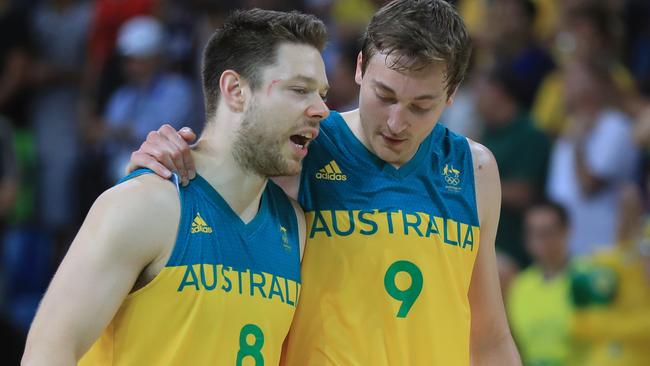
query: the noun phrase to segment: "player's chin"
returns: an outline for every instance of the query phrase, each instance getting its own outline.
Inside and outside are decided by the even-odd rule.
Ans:
[[[292,176],[300,174],[302,166],[302,159],[299,160],[290,162],[288,165],[286,170],[284,176]]]
[[[403,163],[405,152],[404,154],[404,149],[396,149],[393,147],[389,147],[385,145],[381,144],[375,149],[376,155],[384,161],[390,164],[395,164],[400,165]]]
[[[277,172],[272,176],[294,176],[300,174],[302,166],[302,158],[294,157],[285,158],[281,168],[277,170]]]

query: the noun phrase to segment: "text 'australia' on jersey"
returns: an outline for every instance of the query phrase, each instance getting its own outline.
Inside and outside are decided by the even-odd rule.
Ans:
[[[151,282],[128,296],[105,331],[81,360],[80,365],[278,365],[282,344],[287,335],[301,289],[299,231],[294,209],[284,192],[270,181],[262,195],[259,211],[251,222],[245,224],[215,190],[198,174],[187,187],[178,187],[181,199],[181,219],[175,244],[167,264]],[[145,172],[137,171],[126,178],[131,178]]]

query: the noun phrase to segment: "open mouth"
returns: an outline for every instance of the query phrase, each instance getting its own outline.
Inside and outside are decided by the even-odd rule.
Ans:
[[[306,148],[309,143],[313,138],[314,137],[312,133],[308,132],[308,133],[299,134],[295,134],[290,136],[290,140],[298,147],[302,149]]]

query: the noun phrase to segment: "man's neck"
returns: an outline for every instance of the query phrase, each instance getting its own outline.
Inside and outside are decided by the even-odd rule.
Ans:
[[[268,178],[243,170],[233,157],[232,150],[232,142],[222,138],[202,137],[199,141],[196,148],[192,153],[198,173],[218,192],[236,214],[246,223],[250,222],[256,215],[259,209],[261,197],[267,183]]]

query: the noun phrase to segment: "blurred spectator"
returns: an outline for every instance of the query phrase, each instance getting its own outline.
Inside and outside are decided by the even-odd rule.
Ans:
[[[498,164],[501,178],[502,198],[501,215],[496,240],[496,247],[510,256],[522,267],[529,265],[529,258],[523,246],[522,221],[523,212],[542,195],[550,147],[548,139],[541,131],[537,130],[523,106],[520,83],[518,78],[507,69],[496,68],[485,76],[479,84],[477,95],[477,112],[485,126],[485,131],[480,141],[492,151]]]
[[[558,204],[546,202],[532,206],[527,212],[525,222],[526,246],[533,260],[533,264],[524,270],[514,279],[506,300],[506,306],[513,335],[520,351],[525,365],[567,365],[571,348],[570,334],[572,307],[569,295],[569,280],[567,269],[569,260],[568,249],[568,219],[566,211]]]
[[[102,66],[113,53],[118,32],[122,24],[127,20],[135,16],[140,15],[151,14],[157,4],[160,0],[95,0],[93,23],[90,35],[89,52],[89,60],[93,65]]]
[[[84,73],[82,85],[84,97],[81,110],[83,123],[89,122],[102,110],[107,99],[118,86],[121,81],[118,58],[115,52],[115,48],[118,31],[123,23],[134,16],[153,14],[160,0],[95,0],[91,25],[88,37],[88,47],[87,61],[84,67]],[[90,122],[86,128],[94,128]]]
[[[635,78],[637,87],[646,97],[650,97],[650,22],[647,21],[650,19],[650,3],[646,0],[628,0],[624,2],[624,22],[626,38],[626,49],[625,58],[630,66]]]
[[[196,64],[195,70],[201,70],[200,63],[202,58],[201,54],[208,41],[216,29],[222,25],[230,11],[239,7],[240,5],[238,0],[225,0],[216,2],[208,0],[195,0],[194,10],[195,34],[196,52],[194,56]],[[196,73],[197,78],[200,79],[200,75]]]
[[[302,11],[303,0],[241,0],[242,2],[241,7],[246,9],[255,8],[270,9],[268,10],[288,11],[295,10]]]
[[[191,3],[184,0],[159,0],[161,2],[156,15],[164,25],[166,34],[165,58],[169,69],[187,75],[198,75],[200,68],[196,68],[194,36],[198,25],[197,18]]]
[[[74,173],[79,152],[79,122],[77,116],[77,110],[80,94],[81,69],[85,61],[85,46],[90,23],[91,7],[88,2],[76,0],[46,0],[34,9],[30,23],[34,46],[34,54],[28,75],[28,79],[34,91],[30,106],[30,120],[36,142],[39,177],[38,196],[40,219],[45,228],[54,235],[62,255],[75,228],[77,208],[75,204],[76,183],[74,179]]]
[[[492,4],[488,20],[489,24],[487,28],[492,35],[492,45],[496,63],[505,67],[521,81],[519,93],[524,106],[529,109],[532,104],[539,85],[548,72],[554,68],[554,63],[549,53],[540,45],[535,37],[533,26],[536,18],[537,8],[533,0],[495,0]]]
[[[573,2],[561,2],[566,12],[562,26],[556,37],[556,44],[558,63],[562,64],[570,59],[578,59],[588,62],[596,60],[606,65],[615,83],[616,88],[626,92],[632,92],[634,88],[634,82],[631,74],[625,66],[619,61],[614,46],[617,42],[619,30],[617,25],[620,20],[600,2],[581,4],[585,0],[580,0],[578,5],[571,5]],[[532,113],[539,127],[553,135],[560,135],[567,124],[567,116],[563,86],[566,74],[561,67],[559,71],[550,73],[544,80],[540,86],[533,105]]]
[[[631,128],[631,122],[627,116],[613,106],[613,84],[608,67],[597,62],[587,62],[576,60],[565,64],[565,95],[568,108],[570,124],[554,146],[549,170],[548,193],[551,198],[567,207],[571,220],[570,251],[574,256],[592,253],[600,244],[611,245],[615,242],[616,226],[619,211],[617,193],[621,184],[632,180],[636,173],[638,152],[633,143]]]
[[[576,309],[573,331],[577,339],[586,344],[586,352],[581,364],[598,366],[602,365],[613,366],[636,366],[647,365],[650,358],[650,290],[650,222],[644,221],[641,195],[636,187],[629,185],[623,191],[620,212],[626,213],[621,218],[621,239],[616,247],[596,254],[588,259],[593,268],[607,269],[613,272],[615,281],[611,281],[594,271],[592,285],[592,297]],[[616,286],[612,296],[606,296],[611,282]]]
[[[503,299],[507,299],[508,297],[512,282],[516,278],[520,271],[520,265],[516,262],[508,255],[498,251],[496,254],[497,266],[497,270],[499,275],[499,279],[502,296]]]
[[[18,364],[25,340],[25,334],[19,331],[20,326],[15,320],[10,310],[15,297],[13,290],[15,279],[10,267],[5,265],[7,258],[6,249],[9,245],[6,233],[9,229],[14,219],[14,207],[18,199],[19,187],[19,168],[16,154],[14,148],[14,134],[10,122],[0,115],[0,220],[0,340],[3,345],[3,361],[8,364]]]
[[[548,45],[555,35],[557,30],[560,16],[558,9],[561,7],[560,3],[565,0],[535,0],[536,7],[538,9],[534,27],[536,36],[544,45]]]
[[[483,37],[486,29],[486,24],[490,7],[494,4],[494,0],[456,0],[459,11],[465,22],[469,32],[474,40]],[[559,18],[559,11],[560,3],[568,0],[533,0],[535,6],[537,10],[534,25],[534,29],[535,37],[545,44],[554,36],[558,26]]]
[[[164,71],[162,56],[166,40],[162,24],[154,18],[142,16],[131,19],[120,29],[118,40],[118,49],[123,58],[123,65],[127,82],[114,93],[110,99],[105,115],[105,125],[96,131],[101,139],[106,142],[109,156],[109,175],[114,182],[122,176],[130,155],[145,138],[148,132],[156,129],[164,123],[169,123],[177,128],[194,123],[197,102],[191,82],[182,76]]]
[[[19,180],[18,182],[18,164],[14,148],[13,139],[13,132],[10,122],[6,119],[0,116],[0,205],[0,236],[6,224],[9,215],[17,199]]]
[[[483,126],[476,110],[477,89],[474,85],[477,83],[472,79],[467,79],[457,90],[453,102],[450,106],[446,108],[440,118],[440,122],[454,132],[475,140],[480,140],[483,133]]]
[[[337,26],[337,32],[343,41],[348,41],[357,38],[363,31],[370,20],[373,14],[385,1],[361,0],[333,0],[333,9],[332,7],[334,21]]]
[[[8,118],[14,125],[23,126],[27,124],[26,111],[27,96],[24,86],[24,80],[28,70],[30,41],[28,36],[29,32],[28,27],[27,14],[17,9],[17,6],[13,5],[11,0],[0,0],[0,114]]]
[[[327,104],[330,109],[334,109],[342,112],[352,110],[358,108],[358,93],[359,87],[355,81],[355,74],[357,67],[357,57],[361,49],[356,42],[348,42],[342,46],[332,70],[328,75],[329,83],[331,87],[328,93],[328,99]]]
[[[479,140],[483,133],[483,124],[480,117],[477,113],[477,94],[479,78],[476,71],[476,53],[473,51],[468,65],[467,74],[463,83],[459,87],[454,95],[453,103],[444,110],[439,122],[443,124],[454,132],[475,140]]]
[[[487,13],[490,0],[459,0],[457,6],[458,10],[464,21],[472,39],[476,40],[476,38],[481,36],[481,34],[485,28],[485,22],[487,19]]]

